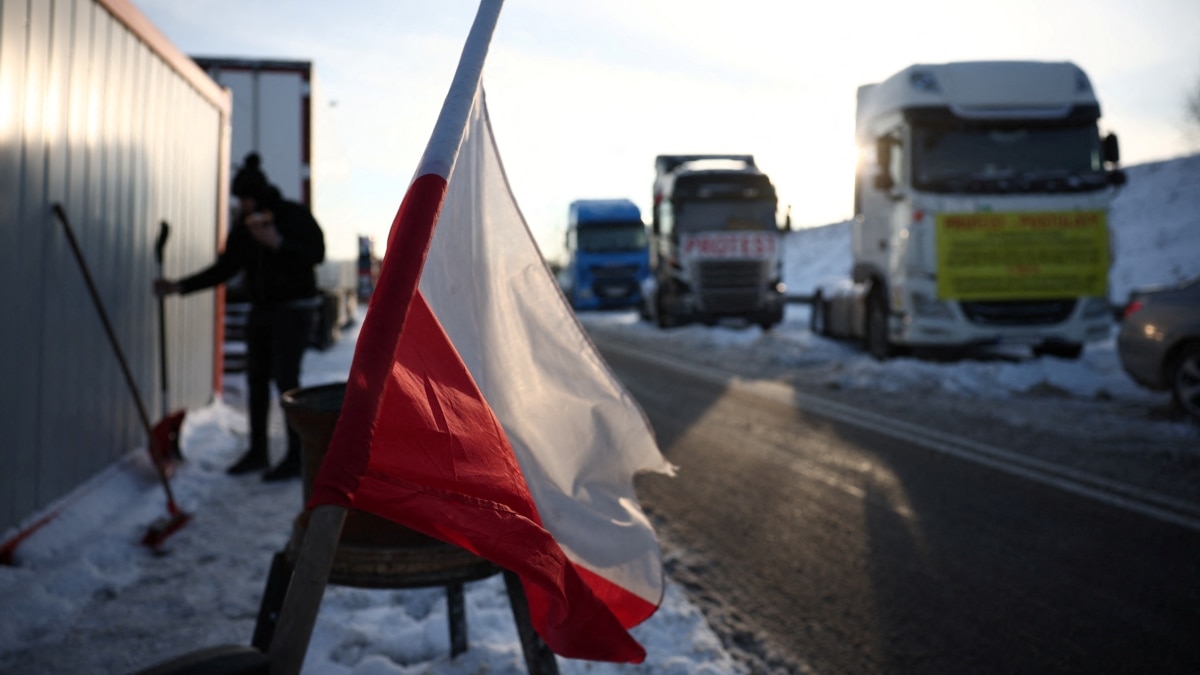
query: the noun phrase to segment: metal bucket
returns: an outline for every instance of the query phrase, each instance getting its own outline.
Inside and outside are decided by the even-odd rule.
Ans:
[[[443,585],[485,578],[501,571],[498,566],[457,546],[440,541],[388,520],[357,509],[348,509],[329,581],[334,584],[368,588],[406,588]],[[343,382],[288,391],[281,396],[281,404],[290,426],[300,437],[303,458],[302,466],[304,505],[310,500],[314,480],[332,438],[344,398],[345,386]],[[307,526],[308,511],[303,509],[293,522],[292,535],[285,550],[287,561],[294,565]]]

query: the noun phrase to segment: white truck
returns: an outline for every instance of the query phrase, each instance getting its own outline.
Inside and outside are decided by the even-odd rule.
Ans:
[[[1088,76],[1070,62],[996,61],[910,66],[880,83],[858,88],[856,135],[860,158],[855,180],[851,278],[819,286],[812,295],[813,333],[862,340],[866,349],[878,359],[918,349],[960,348],[1000,344],[1028,346],[1035,353],[1078,359],[1086,343],[1108,336],[1112,320],[1107,287],[1112,252],[1107,210],[1117,188],[1124,183],[1116,136],[1099,132],[1100,108]]]
[[[643,290],[643,314],[665,329],[697,320],[710,325],[724,319],[736,319],[769,328],[782,321],[785,301],[781,262],[781,234],[777,219],[777,194],[768,176],[758,169],[752,155],[659,155],[656,159],[657,178],[654,184],[650,262],[652,272]]]
[[[277,186],[286,198],[313,207],[311,182],[313,71],[310,61],[260,59],[211,56],[192,56],[193,60],[217,83],[231,91],[233,106],[231,121],[231,177],[247,154],[253,151],[261,156],[263,169],[271,182]]]

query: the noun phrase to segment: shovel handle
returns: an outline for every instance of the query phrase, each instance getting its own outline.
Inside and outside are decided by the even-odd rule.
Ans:
[[[165,299],[160,295],[158,299],[158,314],[160,369],[160,378],[163,412],[164,416],[170,408],[168,398],[168,359],[166,349]],[[169,235],[170,227],[166,220],[162,220],[160,226],[160,231],[155,243],[154,251],[159,270],[159,277],[163,276],[164,269],[163,265],[165,244]]]
[[[160,223],[160,231],[155,244],[155,258],[161,269],[163,261],[163,254],[167,238],[168,238],[170,228],[168,223],[165,220]]]
[[[55,215],[62,225],[71,249],[78,264],[86,285],[134,399],[136,407],[147,437],[147,442],[152,448],[153,463],[165,490],[169,506],[173,506],[175,502],[162,462],[158,458],[166,456],[165,449],[157,449],[148,415],[130,369],[100,297],[88,266],[66,213],[60,204],[56,202],[52,207]]]

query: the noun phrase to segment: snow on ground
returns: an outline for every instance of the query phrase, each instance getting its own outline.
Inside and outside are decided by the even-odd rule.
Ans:
[[[1127,169],[1129,183],[1114,201],[1110,216],[1113,229],[1115,258],[1110,278],[1110,299],[1119,305],[1124,302],[1133,288],[1174,283],[1200,274],[1200,188],[1200,153],[1179,159],[1138,165]]]
[[[181,443],[187,460],[171,482],[177,501],[194,519],[166,541],[165,554],[158,557],[136,543],[151,522],[165,514],[165,499],[144,452],[135,451],[60,504],[62,512],[17,549],[17,566],[0,568],[0,672],[8,675],[64,673],[128,673],[204,646],[250,643],[261,594],[272,555],[288,542],[292,520],[303,506],[300,483],[264,484],[254,475],[230,479],[224,472],[245,447],[246,420],[239,403],[243,385],[234,377],[228,399],[187,413]],[[324,599],[302,672],[326,675],[525,673],[525,665],[501,575],[465,585],[469,650],[451,661],[445,592],[439,588],[388,591],[329,586]],[[559,659],[560,671],[569,673],[744,673],[727,654],[697,608],[689,603],[680,587],[671,582],[659,612],[632,632],[650,653],[644,665],[629,666]],[[346,380],[357,331],[352,330],[329,351],[307,353],[302,385],[310,386]],[[283,441],[278,408],[273,411],[273,451],[281,452]]]
[[[187,413],[182,442],[187,461],[172,482],[178,501],[194,520],[168,540],[164,555],[156,556],[136,543],[147,526],[165,512],[165,501],[143,452],[135,451],[52,508],[29,519],[55,516],[17,549],[16,566],[0,568],[0,673],[126,673],[203,646],[249,642],[270,557],[285,544],[302,499],[298,483],[263,484],[254,476],[230,478],[223,471],[245,447],[246,426],[239,382],[234,377],[225,399]],[[806,305],[789,305],[784,324],[767,333],[756,327],[688,327],[662,332],[637,319],[635,312],[588,313],[580,317],[592,329],[621,330],[634,339],[670,342],[677,350],[769,359],[781,365],[836,364],[822,375],[839,386],[894,391],[933,386],[949,391],[1015,397],[1049,386],[1082,400],[1102,398],[1149,406],[1160,405],[1169,395],[1141,390],[1121,372],[1112,339],[1088,345],[1081,360],[1041,359],[935,362],[907,358],[878,363],[853,346],[810,335]],[[374,591],[332,586],[327,590],[304,667],[304,673],[374,675],[429,673],[523,673],[524,663],[500,576],[467,585],[468,652],[451,661],[444,592],[439,589]],[[1200,273],[1200,170],[1200,155],[1135,167],[1111,214],[1116,252],[1110,297],[1118,305],[1132,287],[1174,282]],[[641,667],[559,660],[563,673],[740,673],[747,669],[733,659],[678,585],[671,582],[660,611],[633,632],[650,654]],[[807,294],[822,280],[844,276],[849,270],[849,224],[840,224],[793,233],[787,238],[785,280],[792,293]],[[345,379],[356,335],[352,329],[331,350],[306,356],[303,381],[306,387]],[[1158,422],[1175,426],[1179,439],[1196,439],[1196,428],[1183,422]],[[273,441],[279,451],[283,433],[275,410]]]

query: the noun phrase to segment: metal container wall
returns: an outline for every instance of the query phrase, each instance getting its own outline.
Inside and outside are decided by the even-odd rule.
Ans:
[[[153,248],[163,220],[171,226],[164,257],[166,277],[178,277],[213,261],[226,227],[230,96],[165,40],[128,0],[0,0],[0,312],[0,425],[5,440],[0,446],[0,539],[5,539],[117,460],[146,446],[146,439],[131,392],[52,205],[63,204],[152,423],[163,414],[159,364],[158,303],[150,288],[159,271]],[[220,295],[210,292],[165,301],[171,408],[200,406],[210,402],[220,382]]]

